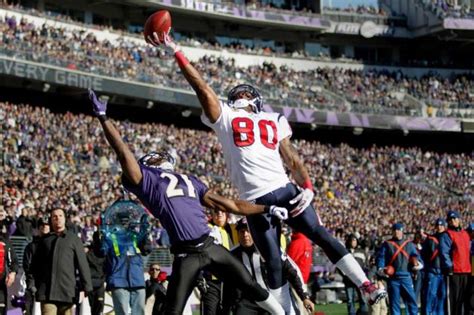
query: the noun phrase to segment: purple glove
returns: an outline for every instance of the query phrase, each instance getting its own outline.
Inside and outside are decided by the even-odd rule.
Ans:
[[[94,114],[98,117],[101,116],[106,116],[107,102],[106,100],[102,101],[98,99],[95,93],[92,89],[89,89],[89,99],[90,99],[92,103],[93,109]]]

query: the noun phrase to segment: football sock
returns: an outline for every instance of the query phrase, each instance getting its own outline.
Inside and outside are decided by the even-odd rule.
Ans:
[[[358,287],[362,286],[363,283],[369,281],[367,277],[362,269],[359,264],[351,254],[346,254],[336,263],[336,267],[340,270]]]

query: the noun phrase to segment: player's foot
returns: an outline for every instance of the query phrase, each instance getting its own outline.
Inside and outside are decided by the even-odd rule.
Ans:
[[[382,288],[378,288],[372,283],[368,281],[367,280],[360,288],[363,297],[365,301],[367,301],[370,305],[377,304],[379,301],[387,296],[387,292],[383,289]]]

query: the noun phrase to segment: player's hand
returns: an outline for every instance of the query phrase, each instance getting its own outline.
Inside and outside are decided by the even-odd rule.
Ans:
[[[302,213],[311,203],[313,200],[314,196],[314,192],[310,189],[306,188],[307,189],[302,190],[295,198],[290,201],[291,206],[292,205],[296,204],[296,207],[292,210],[290,212],[291,217],[296,217]]]
[[[90,99],[92,103],[93,109],[94,114],[98,117],[100,116],[104,116],[106,115],[107,105],[107,101],[105,100],[102,101],[98,99],[95,93],[92,89],[89,89],[89,99]]]
[[[384,278],[387,278],[388,276],[385,271],[385,268],[379,268],[377,271],[377,275]]]
[[[308,312],[309,314],[313,314],[314,310],[314,303],[308,298],[306,298],[303,302],[305,308]]]
[[[162,35],[162,39],[160,39],[160,35],[156,32],[153,32],[153,37],[148,36],[148,42],[155,47],[164,46],[169,53],[174,55],[174,54],[180,50],[180,48],[178,44],[176,44],[170,34],[170,30],[168,32]]]
[[[16,273],[14,272],[9,272],[5,280],[6,286],[8,288],[12,286],[14,282],[16,277]]]
[[[288,219],[288,211],[287,209],[282,207],[278,207],[273,205],[274,206],[270,206],[269,213],[270,214],[276,217],[281,220],[285,220]]]

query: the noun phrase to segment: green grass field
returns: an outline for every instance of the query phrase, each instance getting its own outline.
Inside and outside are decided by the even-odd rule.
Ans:
[[[323,313],[326,315],[343,315],[347,314],[347,310],[346,305],[345,303],[341,304],[335,304],[319,305],[315,305],[315,311],[322,315]]]

